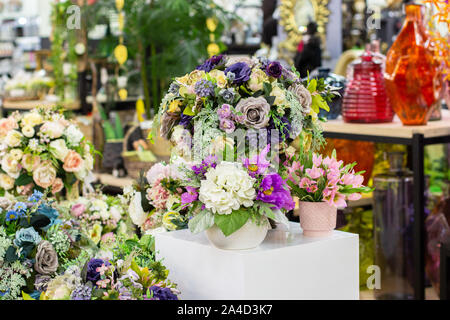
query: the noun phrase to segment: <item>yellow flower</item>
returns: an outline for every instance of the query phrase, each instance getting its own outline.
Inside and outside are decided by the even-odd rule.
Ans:
[[[213,70],[209,72],[209,74],[212,78],[216,80],[217,86],[220,88],[224,88],[227,86],[228,82],[227,78],[224,72],[220,70],[216,69],[213,69]]]
[[[162,222],[164,226],[167,230],[172,231],[177,229],[177,227],[173,222],[173,220],[180,218],[180,214],[178,212],[170,211],[163,215]]]
[[[263,83],[265,82],[269,82],[269,78],[268,77],[264,71],[260,69],[253,69],[253,70],[250,76],[250,81],[249,79],[248,85],[249,89],[255,92],[263,89]]]
[[[275,96],[276,98],[274,102],[274,105],[282,106],[283,105],[288,105],[288,103],[286,99],[285,92],[284,90],[277,86],[274,86],[270,94],[270,96]]]
[[[189,74],[184,75],[186,76],[180,77],[175,78],[176,82],[177,82],[182,85],[185,86],[187,86],[191,84],[189,76]]]
[[[189,78],[190,82],[189,85],[195,84],[198,81],[203,78],[206,78],[206,74],[205,71],[201,70],[194,70],[189,74]]]
[[[179,100],[173,100],[169,105],[168,112],[173,113],[181,112],[180,105],[181,107],[182,102]]]
[[[30,113],[26,113],[22,119],[21,124],[22,122],[22,126],[29,126],[33,127],[42,123],[43,122],[43,118],[42,117],[39,113],[35,112],[28,112]]]
[[[102,233],[102,226],[99,224],[95,224],[91,230],[90,229],[89,235],[90,239],[96,244],[98,244],[101,239]]]

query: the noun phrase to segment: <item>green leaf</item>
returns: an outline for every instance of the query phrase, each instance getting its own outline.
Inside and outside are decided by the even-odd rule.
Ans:
[[[183,112],[184,115],[191,116],[195,116],[195,112],[192,109],[194,105],[190,105],[186,106],[186,107]]]
[[[233,210],[231,214],[216,214],[214,217],[214,221],[217,226],[221,229],[225,236],[229,236],[230,235],[241,228],[248,220],[250,216],[249,211],[245,209]]]
[[[204,210],[199,213],[189,220],[188,226],[191,232],[195,234],[196,234],[205,230],[211,227],[214,223],[214,216],[211,212],[207,210]]]
[[[273,105],[276,99],[276,97],[274,96],[266,96],[265,98],[269,105]]]
[[[310,93],[311,93],[315,92],[317,87],[317,83],[316,79],[313,79],[309,81],[307,89],[308,89]]]
[[[272,90],[272,85],[270,83],[266,82],[264,82],[263,85],[264,94],[267,96],[269,96]]]
[[[28,184],[32,182],[33,182],[33,180],[32,176],[28,175],[27,173],[24,173],[18,177],[15,181],[15,185],[18,186],[23,186]]]
[[[5,259],[6,261],[11,263],[19,259],[19,257],[16,253],[16,249],[12,246],[10,246],[7,250],[5,255]]]

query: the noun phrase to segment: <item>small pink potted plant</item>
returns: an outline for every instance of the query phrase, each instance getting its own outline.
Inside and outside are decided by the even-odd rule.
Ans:
[[[330,235],[336,226],[336,222],[337,208],[343,208],[347,206],[346,200],[357,200],[361,198],[361,193],[371,192],[373,189],[362,185],[364,179],[362,175],[363,171],[355,173],[354,168],[356,162],[344,166],[342,161],[337,161],[335,149],[331,157],[325,157],[311,152],[307,153],[303,153],[290,157],[285,164],[287,169],[287,182],[291,190],[291,195],[299,198],[299,206],[298,210],[300,218],[300,223],[304,236],[313,237],[324,237]]]

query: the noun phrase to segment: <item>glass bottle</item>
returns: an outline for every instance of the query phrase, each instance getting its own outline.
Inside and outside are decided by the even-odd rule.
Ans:
[[[414,295],[413,278],[414,273],[413,264],[413,224],[414,220],[413,197],[413,177],[411,171],[403,167],[403,152],[388,152],[390,167],[388,171],[375,176],[373,180],[375,191],[373,192],[374,202],[373,208],[374,220],[375,264],[380,267],[381,289],[375,289],[375,299],[413,299]]]

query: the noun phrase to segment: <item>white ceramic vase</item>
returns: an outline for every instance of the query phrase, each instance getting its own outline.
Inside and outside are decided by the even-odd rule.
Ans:
[[[270,224],[268,222],[266,217],[266,220],[262,222],[258,225],[249,219],[241,228],[232,234],[228,236],[224,235],[220,228],[214,225],[210,228],[206,230],[207,237],[211,244],[220,249],[229,250],[239,250],[250,249],[254,248],[258,246],[263,242],[266,237],[267,233],[270,228]]]

